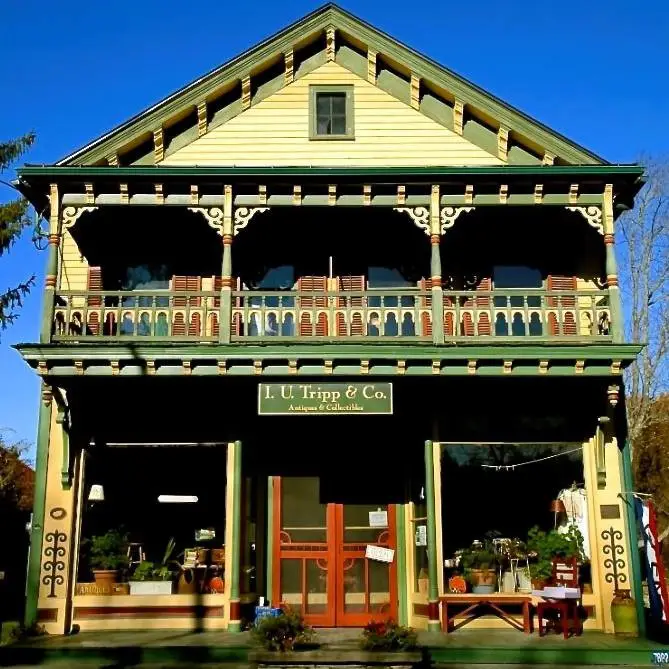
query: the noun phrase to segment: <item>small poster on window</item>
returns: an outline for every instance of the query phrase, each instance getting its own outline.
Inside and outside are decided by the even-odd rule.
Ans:
[[[366,548],[365,558],[373,560],[388,563],[392,563],[394,559],[394,550],[380,546],[372,545],[367,545]]]
[[[419,525],[416,529],[416,535],[415,539],[416,543],[416,546],[427,546],[427,529],[426,525]]]
[[[369,526],[373,528],[388,528],[388,516],[387,511],[378,510],[369,512]]]

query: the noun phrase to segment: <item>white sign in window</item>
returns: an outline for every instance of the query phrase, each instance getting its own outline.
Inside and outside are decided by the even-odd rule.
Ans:
[[[427,529],[426,525],[419,525],[416,529],[416,535],[415,539],[416,543],[416,546],[427,546]]]
[[[388,515],[387,511],[378,510],[369,512],[369,526],[375,528],[388,528]]]
[[[367,545],[365,555],[367,559],[388,563],[392,563],[394,559],[394,550],[379,546],[373,545]]]

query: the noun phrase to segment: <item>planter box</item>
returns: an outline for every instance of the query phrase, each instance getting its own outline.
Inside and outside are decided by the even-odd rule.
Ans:
[[[129,581],[130,595],[159,595],[172,594],[173,585],[171,581]]]

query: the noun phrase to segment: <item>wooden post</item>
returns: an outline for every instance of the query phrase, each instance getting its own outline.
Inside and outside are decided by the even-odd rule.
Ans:
[[[232,503],[232,508],[226,515],[232,524],[230,536],[232,540],[229,549],[226,545],[226,563],[229,567],[229,574],[225,577],[230,579],[229,591],[230,595],[230,616],[228,626],[228,632],[241,632],[240,577],[241,537],[241,503],[242,481],[242,454],[240,441],[236,441],[228,445],[228,477],[226,485],[231,488],[231,495],[227,497]]]
[[[618,279],[617,266],[615,251],[613,200],[613,184],[606,184],[603,196],[603,210],[604,241],[606,252],[606,272],[609,295],[611,329],[614,343],[622,343],[624,339],[624,330],[621,301]]]
[[[233,235],[232,216],[232,185],[225,185],[224,192],[224,210],[222,235],[223,243],[222,272],[219,321],[219,343],[230,343],[232,319],[232,247]]]
[[[444,344],[444,330],[443,325],[444,317],[443,308],[442,275],[440,249],[441,232],[440,227],[440,185],[433,185],[431,191],[430,216],[431,269],[432,315],[432,328],[433,344]]]
[[[434,464],[433,441],[428,439],[425,443],[424,455],[425,463],[425,491],[427,514],[427,528],[428,578],[429,582],[428,595],[428,631],[440,631],[438,580],[436,516],[434,481]]]
[[[53,393],[51,387],[43,383],[40,398],[35,468],[35,485],[30,540],[30,546],[26,593],[26,605],[24,619],[26,627],[33,625],[37,620],[37,610],[40,587],[45,508],[46,504],[47,472]]]
[[[58,281],[58,255],[61,237],[61,227],[58,185],[53,182],[50,186],[50,207],[47,263],[45,283],[45,288],[40,338],[40,343],[50,343],[54,317],[55,292]]]

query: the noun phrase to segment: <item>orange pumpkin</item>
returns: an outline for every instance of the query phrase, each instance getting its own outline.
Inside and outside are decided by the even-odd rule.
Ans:
[[[211,578],[209,582],[209,589],[211,593],[224,593],[224,579],[218,576],[216,576]]]
[[[461,576],[457,575],[451,577],[448,582],[450,593],[465,593],[467,590],[467,581]]]

